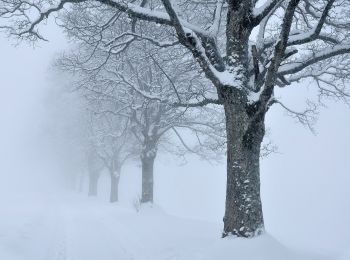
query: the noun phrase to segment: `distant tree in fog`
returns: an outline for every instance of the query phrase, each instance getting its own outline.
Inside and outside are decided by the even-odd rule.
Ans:
[[[122,167],[127,160],[137,156],[139,151],[138,144],[136,143],[134,138],[129,130],[130,124],[129,118],[113,115],[106,113],[100,113],[101,109],[98,109],[89,107],[91,117],[90,124],[90,140],[94,145],[94,153],[92,158],[89,158],[89,163],[98,160],[103,163],[101,164],[107,169],[110,176],[110,202],[114,202],[118,201],[118,190]]]
[[[97,148],[90,140],[89,145],[86,146],[85,155],[86,155],[85,159],[86,167],[88,175],[88,196],[97,196],[98,192],[98,181],[101,175],[102,170],[104,169],[104,165],[102,161],[98,155]]]
[[[64,182],[70,189],[74,189],[77,183],[78,189],[83,190],[83,184],[87,171],[87,159],[86,152],[89,145],[85,105],[83,99],[75,93],[70,93],[66,87],[66,75],[59,74],[51,72],[50,77],[50,82],[47,87],[44,100],[45,108],[45,118],[43,123],[48,147],[48,152],[56,159],[57,167],[60,173],[60,176]]]
[[[142,171],[142,192],[141,203],[153,202],[154,162],[158,152],[159,145],[165,143],[166,151],[182,156],[187,152],[197,154],[206,159],[216,159],[220,157],[224,142],[224,130],[222,118],[215,108],[202,108],[194,112],[187,108],[172,105],[173,99],[177,100],[181,97],[175,88],[175,84],[182,84],[184,90],[181,95],[185,97],[195,95],[194,90],[190,93],[188,88],[198,89],[207,87],[196,77],[190,79],[188,71],[192,72],[193,68],[189,67],[186,71],[176,70],[171,75],[166,72],[171,65],[173,56],[168,56],[169,61],[160,63],[159,52],[148,44],[138,44],[138,50],[133,52],[125,51],[105,59],[106,52],[96,50],[90,45],[83,43],[79,47],[79,52],[73,50],[72,54],[63,56],[57,63],[61,69],[74,73],[77,77],[76,86],[90,103],[99,104],[99,108],[95,110],[95,114],[101,117],[110,118],[117,122],[127,120],[129,126],[124,130],[129,137],[129,131],[138,144]],[[182,136],[184,129],[196,135],[196,141],[188,144]],[[202,115],[201,120],[197,120],[198,114]]]

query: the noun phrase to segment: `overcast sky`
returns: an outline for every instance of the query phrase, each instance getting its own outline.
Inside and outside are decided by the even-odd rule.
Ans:
[[[278,153],[270,156],[262,161],[262,188],[265,219],[268,231],[282,241],[297,246],[307,245],[324,250],[342,250],[350,247],[350,173],[349,169],[350,153],[350,109],[343,104],[327,103],[329,108],[322,108],[319,119],[315,127],[318,135],[313,135],[310,131],[297,123],[277,107],[272,109],[268,116],[267,123],[270,129],[270,138],[278,148]],[[42,120],[45,113],[43,98],[48,85],[46,73],[53,56],[66,45],[63,36],[55,26],[49,26],[45,30],[49,43],[41,43],[34,49],[24,43],[14,48],[13,41],[6,40],[2,34],[0,40],[0,172],[2,178],[0,186],[6,186],[8,191],[18,180],[32,176],[41,176],[38,169],[44,169],[47,176],[47,166],[41,167],[45,163],[45,157],[39,145],[35,145],[42,135]],[[169,162],[169,156],[162,156],[156,165],[156,201],[170,213],[210,221],[221,221],[224,208],[225,182],[225,164],[211,166],[198,160],[181,167],[174,162]],[[313,95],[313,89],[304,85],[294,86],[278,94],[289,105],[297,110],[304,103],[304,95]]]

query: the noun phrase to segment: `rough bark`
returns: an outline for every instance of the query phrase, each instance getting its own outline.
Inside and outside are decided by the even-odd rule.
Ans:
[[[237,86],[234,88],[227,86],[221,86],[218,91],[219,97],[224,105],[226,120],[227,144],[227,178],[226,199],[223,236],[233,235],[241,237],[252,237],[258,235],[264,231],[264,224],[260,191],[260,170],[259,165],[261,144],[265,133],[264,120],[266,109],[260,104],[249,105],[247,95],[253,89],[249,84],[249,76],[248,41],[252,28],[250,22],[251,1],[229,1],[230,6],[228,14],[228,22],[226,30],[227,42],[227,63],[235,76]]]
[[[223,98],[225,101],[224,105],[226,117],[227,145],[227,178],[226,201],[223,236],[234,235],[241,237],[252,237],[261,233],[264,231],[264,224],[260,192],[260,171],[259,167],[260,149],[265,132],[264,123],[264,112],[258,117],[254,109],[247,107],[242,92],[227,88],[224,92]]]

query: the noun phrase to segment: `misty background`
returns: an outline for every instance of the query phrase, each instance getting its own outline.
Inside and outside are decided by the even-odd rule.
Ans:
[[[349,161],[350,133],[350,109],[346,105],[329,101],[327,107],[321,108],[319,118],[315,126],[316,135],[289,117],[277,106],[272,108],[267,119],[267,126],[270,130],[269,138],[278,148],[277,152],[262,160],[262,197],[267,231],[281,241],[295,247],[313,249],[320,252],[344,251],[350,249],[350,187]],[[52,86],[48,72],[55,55],[64,49],[67,45],[63,35],[55,25],[50,24],[44,28],[44,33],[51,42],[41,42],[35,47],[24,44],[14,46],[14,42],[0,37],[0,71],[1,75],[0,90],[0,203],[7,201],[13,202],[33,198],[50,198],[54,194],[70,190],[63,177],[62,171],[65,167],[57,156],[60,152],[49,144],[56,143],[48,132],[48,122],[52,123],[50,101],[48,97]],[[155,203],[170,214],[221,223],[224,212],[225,190],[225,161],[210,164],[195,157],[182,166],[181,160],[175,160],[169,155],[160,155],[155,164]],[[130,201],[140,192],[136,181],[140,181],[140,172],[137,167],[128,165],[123,172],[121,179],[120,201]],[[288,105],[295,108],[303,106],[306,96],[315,97],[312,87],[299,85],[276,93]],[[100,199],[105,200],[107,193],[101,192]],[[61,114],[56,121],[64,120]],[[99,185],[105,185],[103,179]]]

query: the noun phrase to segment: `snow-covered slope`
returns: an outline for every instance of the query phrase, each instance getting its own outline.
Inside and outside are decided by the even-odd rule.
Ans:
[[[71,195],[59,199],[36,197],[36,203],[19,203],[20,199],[1,204],[0,227],[0,260],[125,260],[129,259],[140,260],[205,260],[223,260],[227,259],[248,260],[321,260],[330,258],[312,256],[293,252],[269,235],[265,235],[254,239],[220,238],[221,223],[213,223],[184,219],[168,215],[156,206],[144,206],[137,212],[133,207],[117,204],[109,204],[75,195]]]

